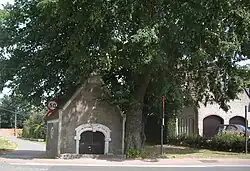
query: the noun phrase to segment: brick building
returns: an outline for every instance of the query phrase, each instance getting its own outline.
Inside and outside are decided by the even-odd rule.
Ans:
[[[118,108],[102,100],[102,96],[106,94],[102,86],[102,80],[97,76],[92,75],[82,87],[77,90],[64,106],[60,107],[49,116],[47,120],[47,131],[46,152],[49,157],[54,157],[67,154],[77,155],[86,154],[123,154],[124,148],[124,138],[125,118]]]

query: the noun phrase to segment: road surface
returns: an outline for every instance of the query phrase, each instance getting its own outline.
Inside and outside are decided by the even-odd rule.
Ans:
[[[37,166],[31,165],[17,165],[5,164],[1,164],[0,166],[0,170],[3,171],[128,171],[126,170],[133,171],[184,171],[182,170],[189,171],[240,171],[248,171],[250,170],[250,166],[221,166],[201,166],[203,165],[197,166],[186,166],[188,167],[183,166],[177,167],[179,166],[153,167],[142,167],[138,166],[134,167],[122,166],[66,166],[68,165],[62,166],[55,166],[35,165]]]
[[[14,136],[5,136],[5,138],[6,138],[17,144],[17,149],[14,151],[9,152],[6,154],[0,154],[0,158],[13,158],[26,159],[30,159],[35,158],[44,154],[46,149],[45,144],[40,143],[36,142],[28,141],[29,140],[24,140],[17,138]]]
[[[51,159],[38,159],[37,157],[45,152],[45,145],[39,143],[18,139],[12,136],[13,137],[6,137],[18,145],[18,149],[10,153],[4,155],[0,155],[0,171],[128,171],[126,170],[133,171],[215,171],[250,171],[250,160],[243,160],[227,159],[218,160],[178,159],[173,159],[147,161],[134,160],[114,161],[107,159],[79,159],[73,160]]]

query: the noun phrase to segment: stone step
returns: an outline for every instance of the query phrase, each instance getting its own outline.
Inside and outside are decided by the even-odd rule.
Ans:
[[[92,154],[76,154],[66,153],[64,154],[60,154],[58,158],[61,159],[77,159],[84,158],[99,159],[121,159],[121,160],[126,158],[126,156],[124,155],[118,155],[110,154],[106,155]]]

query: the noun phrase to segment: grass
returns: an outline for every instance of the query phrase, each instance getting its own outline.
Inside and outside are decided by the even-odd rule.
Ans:
[[[8,140],[3,137],[0,137],[0,154],[5,153],[9,151],[15,150],[17,146],[16,144]]]
[[[246,159],[250,159],[250,154],[239,153],[227,152],[215,151],[204,149],[198,149],[186,147],[174,146],[164,146],[164,154],[162,155],[160,155],[161,148],[160,145],[157,145],[153,146],[146,146],[144,152],[145,150],[145,156],[147,156],[147,158],[229,158]]]

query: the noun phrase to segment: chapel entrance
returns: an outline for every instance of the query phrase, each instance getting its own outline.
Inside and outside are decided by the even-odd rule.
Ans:
[[[81,134],[81,135],[79,147],[79,154],[104,154],[104,143],[105,137],[103,133],[98,131],[94,132],[90,131],[86,131]]]

